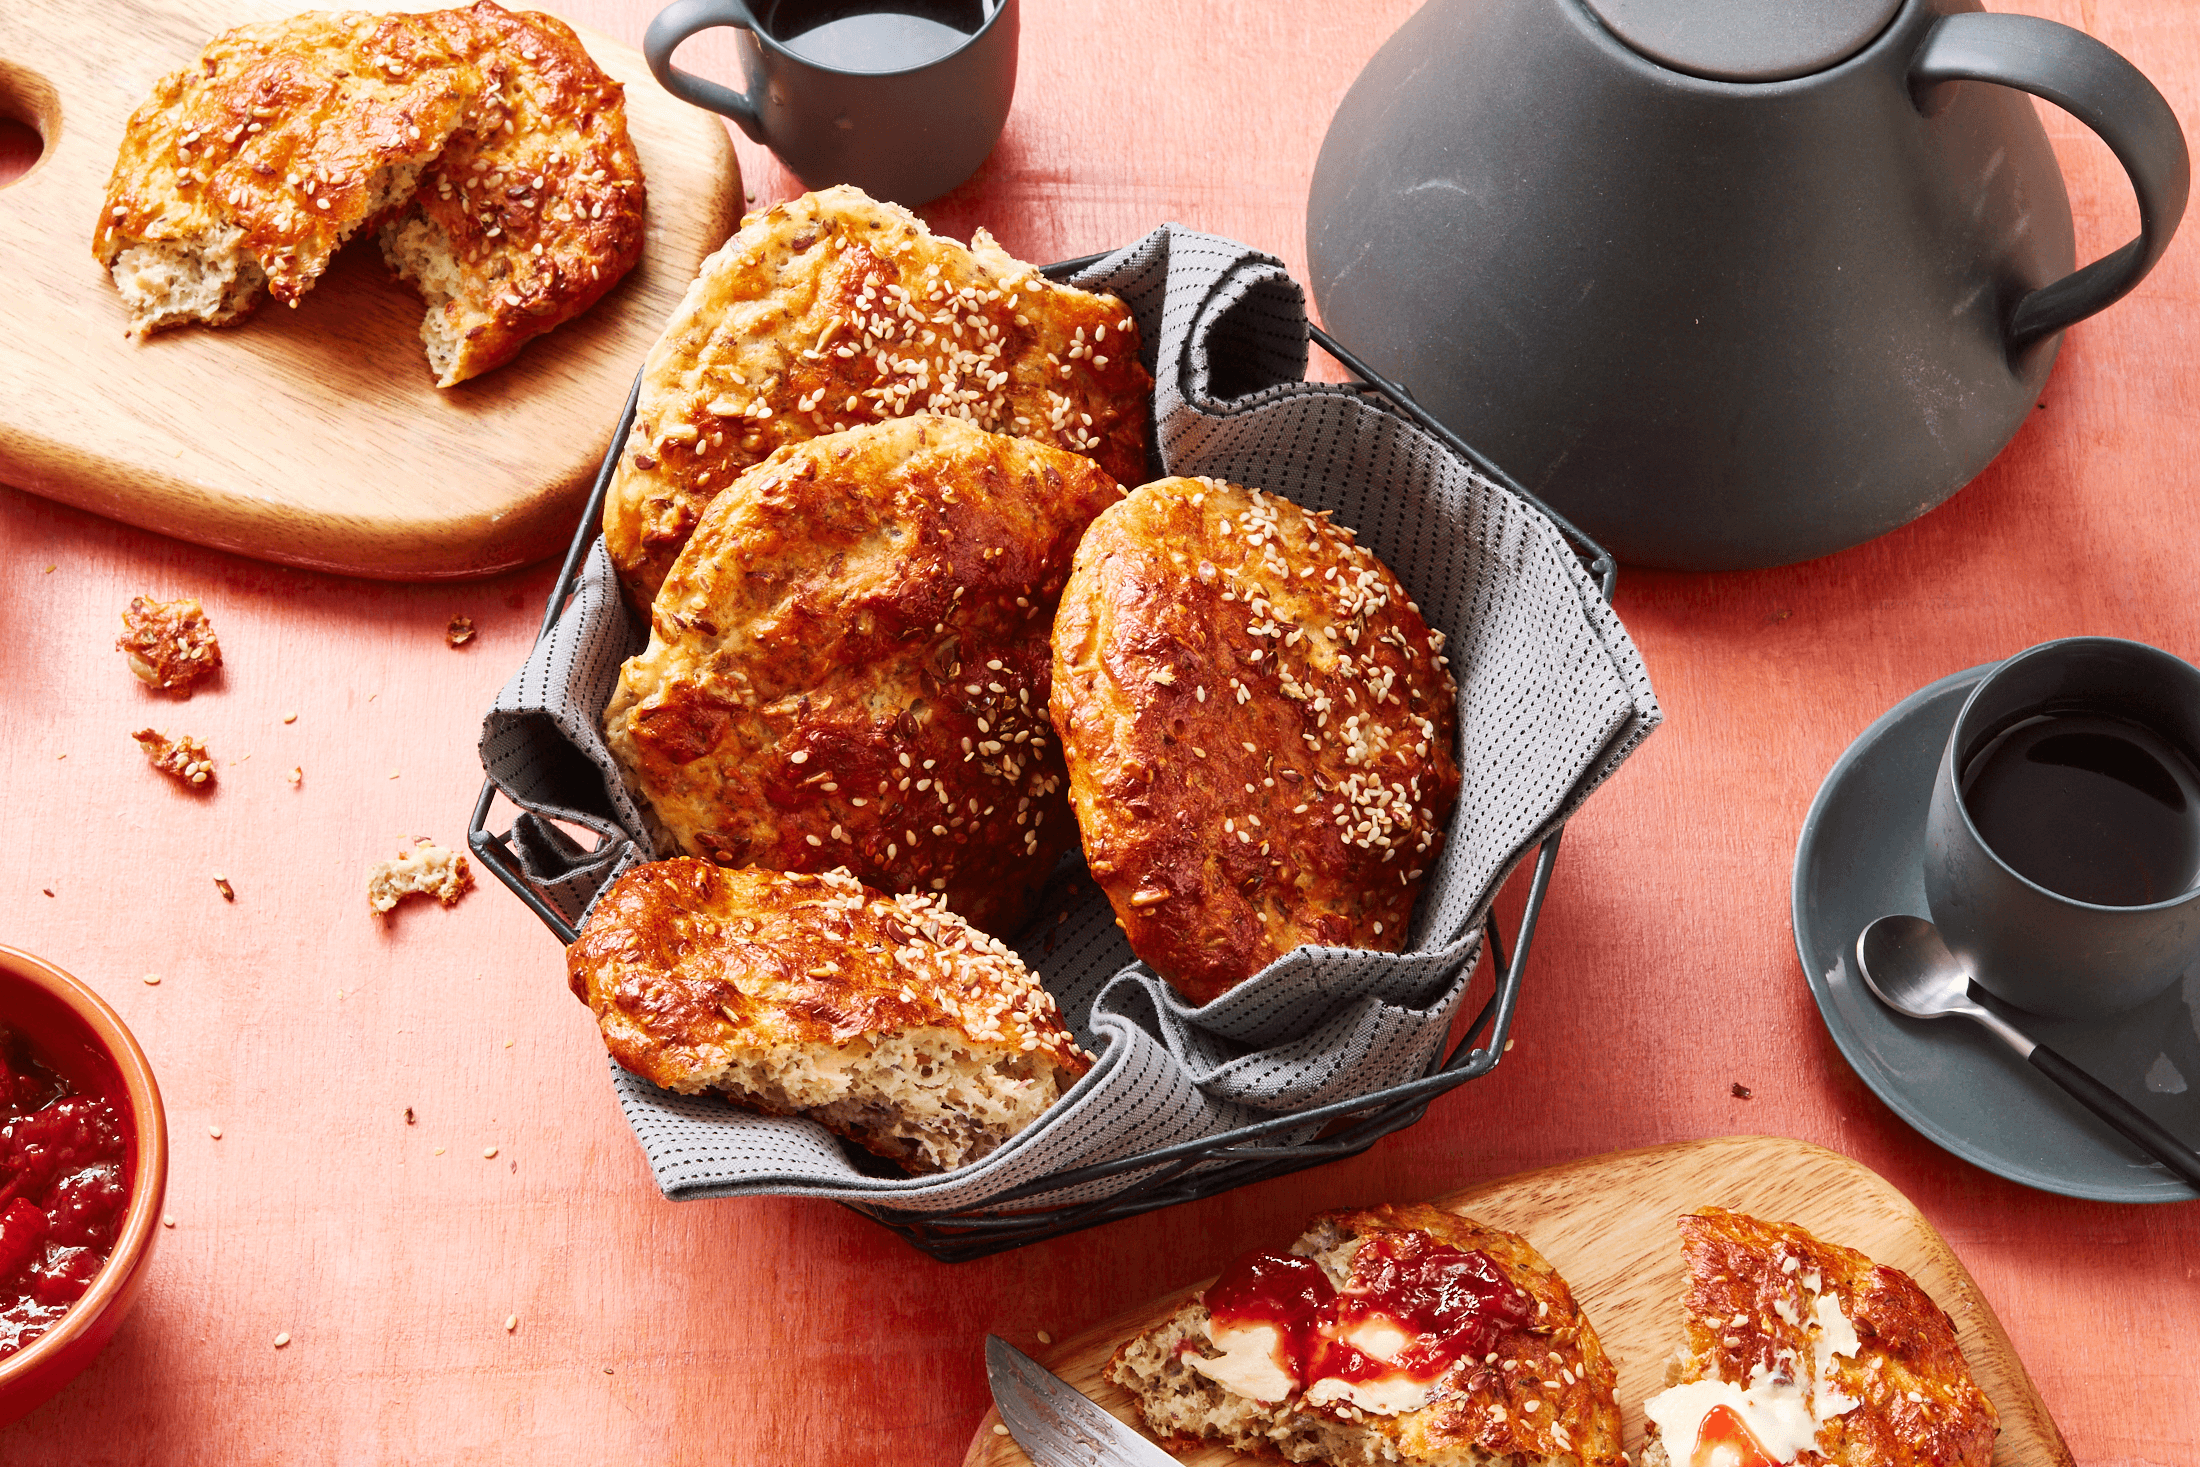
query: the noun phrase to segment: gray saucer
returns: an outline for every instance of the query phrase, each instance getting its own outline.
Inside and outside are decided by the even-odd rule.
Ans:
[[[2087,1199],[2123,1202],[2186,1202],[2200,1195],[2139,1152],[2043,1076],[1971,1023],[1906,1020],[1878,1004],[1857,975],[1853,944],[1864,925],[1887,912],[1928,915],[1920,872],[1927,808],[1941,750],[1969,691],[1994,663],[1944,678],[1910,696],[1871,725],[1842,755],[1823,782],[1802,828],[1792,879],[1793,924],[1798,956],[1827,1027],[1856,1074],[1905,1121],[1946,1150],[1996,1174],[2044,1190]],[[2050,1020],[2003,1007],[2001,1011],[2036,1039],[2057,1049],[2188,1142],[2200,1142],[2200,967],[2158,998],[2134,1010],[2094,1021]]]

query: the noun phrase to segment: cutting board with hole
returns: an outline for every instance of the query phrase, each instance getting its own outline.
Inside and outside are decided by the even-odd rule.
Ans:
[[[1436,1199],[1437,1205],[1523,1235],[1565,1277],[1618,1370],[1626,1450],[1640,1461],[1644,1398],[1664,1387],[1667,1362],[1682,1342],[1678,1303],[1684,1278],[1674,1217],[1711,1204],[1798,1225],[1908,1273],[1952,1316],[1971,1372],[2001,1415],[1994,1467],[2072,1467],[2072,1458],[2001,1326],[1960,1260],[1910,1202],[1878,1174],[1831,1151],[1794,1140],[1746,1136],[1687,1142],[1596,1157],[1486,1183]],[[1120,1342],[1155,1325],[1208,1279],[1199,1281],[1049,1348],[1012,1340],[1119,1418],[1136,1423],[1127,1393],[1101,1379],[1101,1371]],[[999,1415],[989,1410],[968,1450],[964,1467],[1025,1467],[1029,1459],[995,1429]],[[1181,1459],[1192,1467],[1219,1467],[1253,1461],[1214,1447]],[[1244,1239],[1246,1248],[1285,1245],[1289,1237]]]
[[[422,303],[388,271],[370,234],[357,234],[295,311],[268,300],[238,327],[184,327],[136,343],[125,334],[126,311],[89,245],[126,119],[161,75],[190,62],[219,31],[311,7],[246,0],[8,0],[0,6],[0,112],[32,124],[45,144],[31,171],[1,189],[0,481],[163,534],[286,564],[388,579],[461,578],[525,564],[562,549],[640,363],[704,258],[737,226],[742,194],[735,157],[721,121],[665,94],[635,50],[583,29],[578,33],[598,64],[621,83],[648,190],[648,233],[642,262],[589,312],[530,343],[512,363],[449,391],[435,388],[418,337]]]

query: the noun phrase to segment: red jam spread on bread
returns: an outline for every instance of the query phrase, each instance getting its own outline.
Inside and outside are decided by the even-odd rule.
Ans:
[[[1719,1405],[1706,1414],[1699,1429],[1690,1467],[1777,1467],[1775,1459],[1769,1455],[1739,1415],[1728,1406]]]
[[[1222,1330],[1266,1325],[1278,1332],[1280,1364],[1300,1388],[1321,1380],[1364,1382],[1400,1377],[1433,1382],[1460,1359],[1488,1354],[1502,1330],[1521,1327],[1533,1319],[1533,1304],[1486,1253],[1442,1245],[1420,1231],[1368,1235],[1354,1252],[1350,1280],[1339,1290],[1311,1259],[1268,1252],[1254,1252],[1235,1261],[1202,1296],[1215,1328]]]
[[[87,1289],[114,1246],[128,1202],[127,1137],[114,1103],[105,1096],[82,1093],[40,1059],[21,1034],[0,1025],[0,1358],[11,1356],[43,1335]]]

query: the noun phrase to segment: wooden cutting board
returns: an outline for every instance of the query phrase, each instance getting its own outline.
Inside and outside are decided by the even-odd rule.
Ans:
[[[1666,1363],[1682,1341],[1678,1303],[1684,1278],[1674,1217],[1710,1204],[1802,1225],[1827,1241],[1848,1246],[1910,1274],[1953,1318],[1972,1373],[2001,1415],[1994,1467],[2073,1467],[2070,1454],[1994,1314],[1960,1261],[1906,1198],[1877,1174],[1829,1150],[1783,1138],[1744,1136],[1697,1141],[1609,1154],[1479,1185],[1435,1200],[1437,1205],[1522,1234],[1564,1275],[1618,1369],[1626,1449],[1639,1462],[1643,1424],[1641,1401],[1664,1386]],[[1136,1420],[1127,1395],[1099,1374],[1119,1343],[1157,1323],[1208,1279],[1110,1320],[1036,1357],[1124,1421]],[[999,1415],[989,1410],[969,1448],[964,1467],[1025,1467],[1029,1459],[995,1429]],[[1219,1467],[1252,1461],[1215,1447],[1181,1459],[1194,1467]],[[1287,1239],[1246,1239],[1247,1248]]]
[[[89,245],[126,119],[162,74],[190,62],[214,35],[233,26],[310,8],[248,0],[6,0],[0,7],[0,111],[32,123],[45,146],[29,173],[0,190],[0,300],[0,481],[151,530],[283,563],[388,579],[476,577],[562,550],[640,363],[702,261],[737,225],[743,196],[735,156],[721,121],[664,93],[637,51],[582,29],[581,38],[600,66],[626,86],[627,114],[648,187],[648,233],[642,263],[588,313],[529,344],[514,362],[447,392],[434,386],[418,336],[422,304],[388,272],[372,239],[356,236],[296,311],[269,301],[237,328],[179,328],[138,344],[125,335],[126,311]]]

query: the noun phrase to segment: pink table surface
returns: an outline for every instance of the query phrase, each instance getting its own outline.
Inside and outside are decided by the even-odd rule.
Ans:
[[[1818,1021],[1789,937],[1788,874],[1803,811],[1832,760],[1881,710],[1926,681],[2058,634],[2116,633],[2200,657],[2191,589],[2200,570],[2200,266],[2188,236],[2134,297],[2070,334],[2042,410],[1989,471],[1941,511],[1872,545],[1801,568],[1714,577],[1628,571],[1616,603],[1640,643],[1671,721],[1573,823],[1505,1063],[1361,1158],[973,1264],[937,1265],[857,1215],[815,1201],[664,1202],[611,1099],[594,1030],[565,988],[556,941],[493,882],[450,911],[419,903],[377,920],[363,898],[365,868],[419,834],[457,844],[478,785],[477,718],[533,637],[551,568],[460,586],[392,586],[293,572],[187,546],[0,488],[0,936],[88,978],[125,1014],[161,1073],[175,1141],[169,1212],[147,1295],[102,1359],[54,1402],[0,1435],[0,1463],[957,1461],[984,1407],[979,1337],[1062,1335],[1296,1229],[1314,1208],[1434,1195],[1474,1180],[1616,1148],[1739,1131],[1796,1136],[1846,1152],[1893,1179],[1949,1239],[1995,1306],[2080,1461],[2106,1467],[2200,1461],[2190,1333],[2200,1313],[2200,1206],[2114,1207],[2036,1193],[1956,1161],[1913,1133],[1856,1080]],[[1303,264],[1303,197],[1326,121],[1354,74],[1411,5],[1027,0],[1019,101],[1000,149],[976,180],[924,212],[951,234],[984,222],[1023,257],[1044,260],[1117,245],[1170,218],[1254,242]],[[141,690],[110,645],[134,593],[204,598],[228,657],[221,681],[183,704]],[[2138,62],[2186,118],[2200,116],[2200,8],[2102,0],[2032,0],[2020,7],[2084,27]],[[2087,256],[2122,242],[2136,215],[2114,159],[2074,122],[2048,108]],[[198,801],[155,779],[127,735],[147,723],[201,735],[219,758],[220,790]],[[570,16],[638,43],[651,0],[571,0]],[[797,186],[743,139],[748,189],[765,203]],[[472,616],[481,634],[456,652],[441,637],[453,612]],[[708,71],[730,53],[707,39],[683,55]]]

